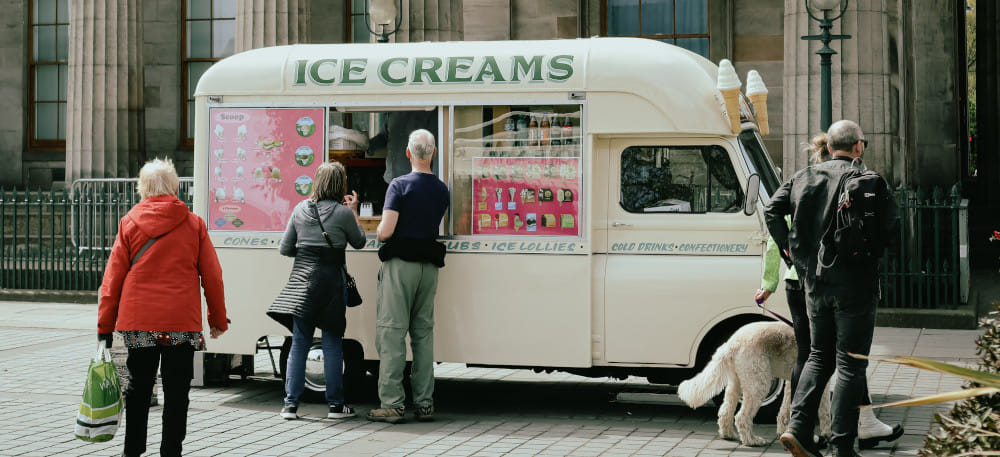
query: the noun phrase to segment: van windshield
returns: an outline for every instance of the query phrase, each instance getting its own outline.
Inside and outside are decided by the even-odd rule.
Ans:
[[[761,182],[766,193],[765,197],[767,201],[780,185],[781,181],[766,149],[762,143],[759,136],[754,130],[745,130],[738,136],[743,154],[751,173],[758,173],[761,179]]]

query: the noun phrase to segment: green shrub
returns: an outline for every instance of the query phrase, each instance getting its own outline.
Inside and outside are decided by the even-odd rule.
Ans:
[[[918,453],[921,457],[966,455],[970,456],[983,455],[1000,455],[1000,393],[972,397],[957,402],[947,415],[936,414],[935,419],[938,425],[932,429],[925,441],[924,446]],[[980,357],[979,368],[983,372],[1000,373],[1000,304],[994,304],[995,310],[981,320],[980,325],[986,331],[976,339],[977,353]],[[980,387],[978,383],[968,382],[966,388]]]

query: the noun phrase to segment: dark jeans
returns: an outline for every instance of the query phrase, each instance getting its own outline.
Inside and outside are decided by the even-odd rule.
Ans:
[[[791,391],[795,392],[805,363],[811,351],[811,339],[805,293],[798,281],[786,280],[786,296],[792,322],[798,350],[797,357],[791,380]],[[871,404],[866,380],[862,406]]]
[[[180,456],[186,432],[186,424],[189,401],[188,396],[193,375],[193,360],[194,348],[188,344],[176,346],[160,346],[128,349],[127,365],[131,377],[128,388],[125,393],[126,406],[125,423],[126,433],[123,453],[128,456],[138,456],[146,451],[147,430],[151,394],[158,366],[163,360],[160,368],[164,395],[162,435],[160,450],[160,456]]]
[[[798,433],[811,435],[817,419],[818,407],[826,386],[835,369],[838,376],[831,403],[832,421],[832,434],[831,443],[839,449],[853,448],[857,434],[859,406],[865,402],[867,361],[851,357],[848,353],[869,355],[874,329],[876,302],[875,288],[856,284],[841,286],[822,283],[816,284],[806,281],[806,302],[809,316],[811,339],[811,349],[793,396],[790,429]]]

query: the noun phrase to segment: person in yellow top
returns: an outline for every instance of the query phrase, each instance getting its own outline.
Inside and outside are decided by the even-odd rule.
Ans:
[[[791,379],[791,390],[795,391],[803,367],[810,354],[811,339],[805,293],[795,269],[787,264],[784,277],[786,296],[795,336],[798,353]],[[863,409],[860,414],[858,425],[859,448],[870,449],[882,442],[891,442],[901,437],[904,432],[903,427],[899,424],[891,426],[880,421],[874,414],[873,409]],[[769,237],[764,255],[764,265],[761,285],[754,297],[758,304],[763,304],[777,288],[779,282],[781,257],[778,246],[773,239]],[[828,160],[830,156],[827,146],[826,133],[820,133],[812,138],[804,151],[810,153],[810,163],[819,163]],[[871,404],[867,387],[864,394],[865,404]],[[786,220],[790,226],[791,220],[787,215]]]

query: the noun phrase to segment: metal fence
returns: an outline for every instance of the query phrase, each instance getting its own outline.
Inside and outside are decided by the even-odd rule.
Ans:
[[[0,240],[0,288],[67,290],[95,290],[99,287],[107,257],[116,235],[119,220],[139,199],[135,189],[136,179],[100,180],[78,180],[68,192],[0,190],[0,226],[4,227]],[[965,227],[962,223],[964,208],[957,187],[946,193],[939,188],[930,192],[901,190],[896,192],[902,222],[897,244],[885,255],[882,276],[884,287],[881,306],[893,308],[951,308],[965,301],[962,286],[960,243]],[[191,178],[182,178],[179,196],[190,208],[193,200]]]
[[[901,222],[897,243],[887,252],[882,267],[883,292],[880,306],[890,308],[944,309],[953,308],[967,300],[967,287],[963,287],[963,275],[967,286],[967,255],[961,255],[963,239],[967,239],[967,201],[962,200],[957,184],[947,192],[937,187],[928,192],[922,188],[912,191],[901,189],[895,193],[900,212]]]
[[[0,225],[3,229],[0,239],[0,288],[63,290],[95,290],[99,287],[107,259],[117,233],[118,222],[139,199],[135,189],[137,179],[90,179],[76,181],[70,190],[52,191],[38,191],[0,189]],[[192,203],[192,178],[182,178],[179,196],[190,208]]]

